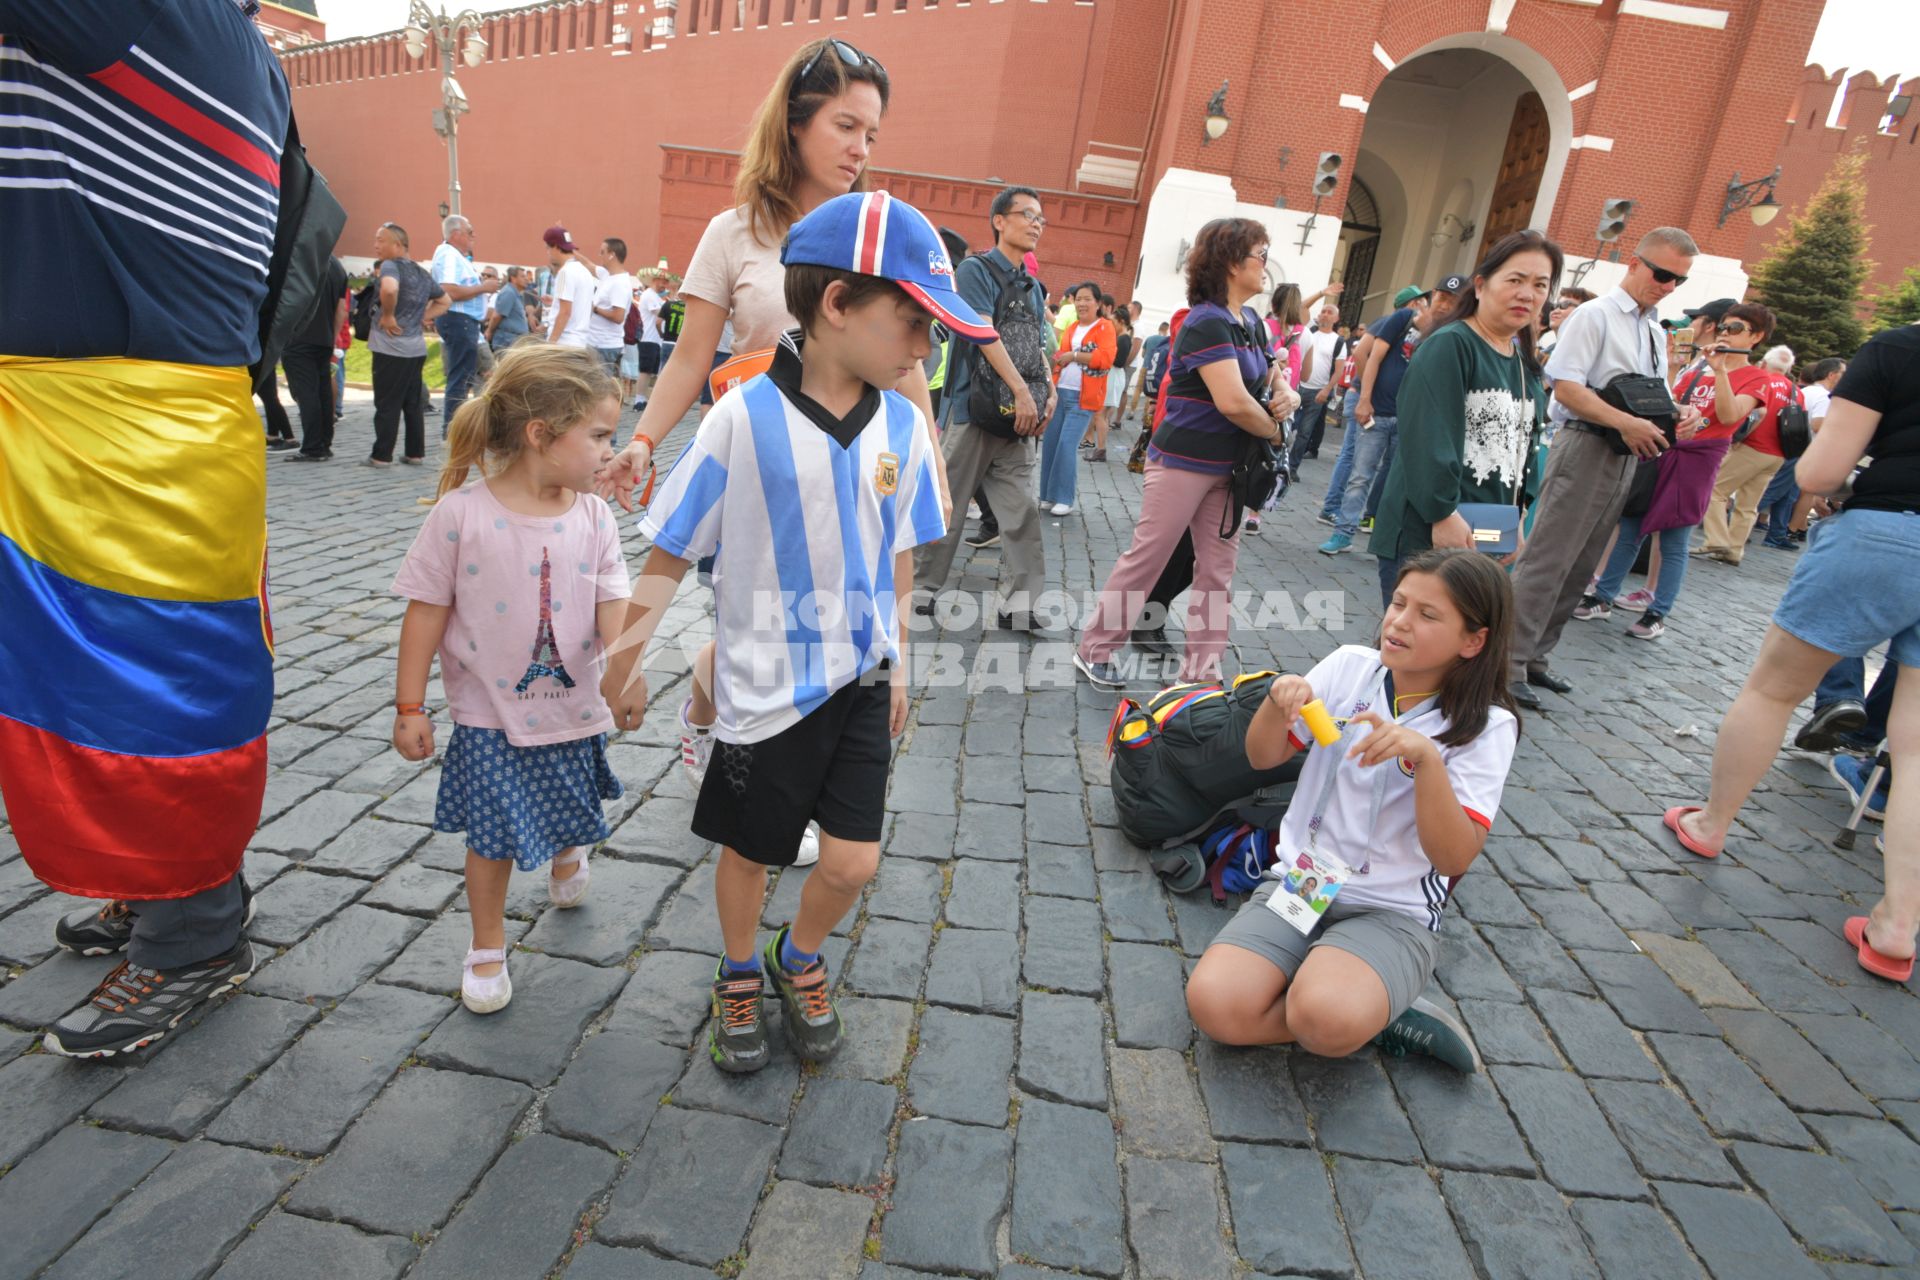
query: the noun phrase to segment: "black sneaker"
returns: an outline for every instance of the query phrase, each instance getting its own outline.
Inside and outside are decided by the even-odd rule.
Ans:
[[[1794,742],[1796,748],[1811,752],[1833,752],[1841,746],[1845,737],[1865,727],[1867,716],[1863,703],[1849,699],[1832,702],[1818,708],[1796,735]]]
[[[51,1054],[80,1058],[103,1058],[143,1048],[166,1035],[195,1007],[247,980],[254,968],[254,951],[244,936],[228,952],[182,969],[163,972],[123,963],[108,974],[87,1002],[63,1017],[47,1030],[42,1045]]]
[[[722,967],[717,967],[712,989],[709,1052],[719,1070],[731,1073],[747,1073],[759,1070],[768,1063],[770,1052],[762,1016],[763,977],[761,973],[728,975]]]
[[[968,547],[978,549],[990,548],[997,545],[1001,542],[1000,532],[997,526],[982,526],[973,534],[966,536],[963,540]]]
[[[85,956],[98,956],[116,953],[126,949],[132,935],[135,915],[126,901],[112,900],[99,909],[85,908],[70,913],[56,922],[54,933],[56,944],[62,949]],[[242,875],[243,930],[253,917],[255,906],[250,886]]]
[[[1174,647],[1168,637],[1164,627],[1135,629],[1130,634],[1129,639],[1132,646],[1144,652],[1159,654],[1170,654],[1174,652]]]
[[[269,438],[266,446],[269,451],[278,452],[297,448],[297,442],[291,439],[282,437]]]
[[[762,951],[762,965],[771,980],[784,1012],[788,1035],[800,1057],[811,1062],[826,1061],[837,1052],[843,1041],[842,1025],[830,997],[827,967],[823,956],[818,958],[796,973],[788,971],[779,959],[791,926],[782,926]]]
[[[1385,1052],[1394,1056],[1414,1055],[1432,1057],[1465,1073],[1478,1073],[1481,1068],[1481,1058],[1465,1026],[1439,1006],[1422,997],[1416,999],[1412,1006],[1378,1035],[1373,1042]]]
[[[1076,651],[1073,658],[1074,665],[1095,687],[1110,691],[1117,691],[1125,688],[1125,682],[1116,666],[1109,662],[1096,663],[1090,661]]]

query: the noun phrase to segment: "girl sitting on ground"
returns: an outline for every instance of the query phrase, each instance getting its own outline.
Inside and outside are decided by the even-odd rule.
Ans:
[[[1442,912],[1453,885],[1480,854],[1495,815],[1518,738],[1518,721],[1505,682],[1513,605],[1508,577],[1491,558],[1462,550],[1428,550],[1404,562],[1381,628],[1378,648],[1344,645],[1301,676],[1278,676],[1247,732],[1248,761],[1258,770],[1276,767],[1313,742],[1301,711],[1314,698],[1324,703],[1342,734],[1334,745],[1312,747],[1279,832],[1275,870],[1203,954],[1187,986],[1187,1005],[1198,1029],[1220,1043],[1247,1045],[1294,1043],[1319,1056],[1344,1057],[1372,1041],[1395,1055],[1420,1052],[1471,1073],[1480,1061],[1465,1028],[1442,1007],[1420,997],[1435,972]],[[1303,854],[1322,874],[1342,880],[1339,894],[1305,934],[1269,902]]]

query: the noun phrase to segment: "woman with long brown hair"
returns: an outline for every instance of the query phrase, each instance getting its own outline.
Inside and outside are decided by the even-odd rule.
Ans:
[[[787,307],[780,247],[788,229],[809,212],[837,196],[868,188],[868,160],[890,98],[890,78],[880,62],[843,40],[829,37],[800,46],[781,70],[751,124],[734,187],[735,205],[712,217],[678,289],[686,309],[681,333],[628,445],[609,467],[600,490],[631,511],[633,487],[652,459],[655,447],[692,408],[707,384],[725,327],[732,323],[736,356],[725,367],[740,382],[766,368],[782,332],[799,326]],[[711,642],[697,656],[690,696],[681,710],[682,763],[697,784],[712,751],[715,710],[711,695],[713,656]],[[924,374],[917,368],[896,388],[914,402],[930,425],[935,421]],[[943,510],[949,510],[943,457],[934,454]]]
[[[1186,628],[1182,679],[1217,678],[1220,657],[1226,645],[1230,583],[1239,547],[1237,526],[1229,535],[1229,475],[1255,440],[1279,441],[1285,416],[1297,405],[1297,396],[1285,385],[1274,392],[1270,408],[1258,400],[1269,368],[1263,324],[1246,304],[1265,291],[1268,233],[1262,224],[1245,218],[1221,218],[1201,227],[1187,261],[1187,293],[1191,307],[1174,341],[1168,374],[1167,407],[1149,448],[1138,523],[1131,544],[1112,569],[1076,650],[1075,665],[1096,687],[1119,688],[1124,682],[1110,658],[1127,639],[1140,604],[1185,533],[1191,530],[1195,563]]]

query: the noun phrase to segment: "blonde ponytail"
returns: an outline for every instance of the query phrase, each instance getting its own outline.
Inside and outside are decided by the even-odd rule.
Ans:
[[[455,414],[448,431],[448,453],[438,482],[437,497],[463,487],[476,466],[483,476],[494,474],[514,461],[525,447],[527,423],[541,421],[553,439],[590,417],[602,401],[619,396],[619,390],[597,352],[587,349],[555,346],[537,338],[524,337],[498,358],[484,393],[466,401]]]
[[[436,498],[460,488],[467,482],[470,469],[484,464],[490,440],[488,395],[483,394],[469,399],[457,410],[449,426],[447,441],[448,451],[439,477]]]

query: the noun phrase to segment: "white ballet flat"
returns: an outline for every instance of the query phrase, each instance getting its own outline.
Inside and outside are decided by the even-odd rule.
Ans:
[[[490,1014],[504,1008],[512,999],[512,987],[506,964],[506,951],[502,948],[470,949],[464,960],[461,999],[466,1008],[476,1014]],[[478,976],[474,971],[476,965],[498,963],[502,966],[499,974],[489,977]]]
[[[578,847],[553,859],[552,865],[562,867],[579,863],[579,869],[569,879],[557,880],[550,874],[546,877],[549,897],[553,905],[562,909],[576,908],[586,898],[590,877],[590,870],[585,849]]]

